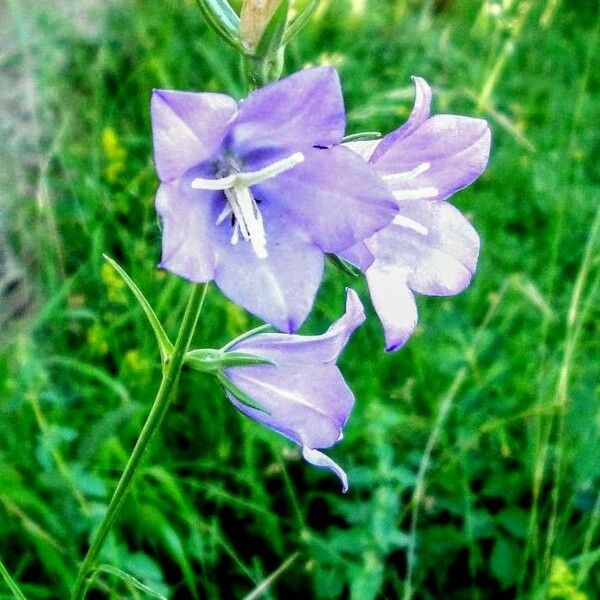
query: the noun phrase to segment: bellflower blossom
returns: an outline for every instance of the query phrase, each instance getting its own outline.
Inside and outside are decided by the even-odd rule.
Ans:
[[[413,292],[427,295],[444,296],[457,294],[467,287],[476,268],[479,250],[479,237],[467,219],[453,206],[445,201],[450,195],[472,183],[486,168],[490,147],[490,130],[485,120],[446,114],[430,116],[431,89],[423,79],[414,76],[416,95],[414,108],[406,123],[380,141],[368,142],[352,142],[347,144],[372,165],[389,187],[398,203],[399,213],[390,224],[366,240],[338,254],[365,272],[373,305],[384,327],[387,351],[392,351],[402,346],[413,332],[417,321],[417,310]]]
[[[308,315],[323,274],[324,253],[335,253],[354,244],[390,223],[397,210],[392,194],[368,163],[340,144],[345,128],[345,113],[339,80],[335,69],[322,67],[305,70],[253,92],[240,103],[224,94],[154,90],[151,105],[155,165],[161,182],[155,203],[162,222],[162,261],[160,266],[193,282],[214,281],[229,298],[282,331],[295,331]]]
[[[225,377],[256,403],[257,407],[251,406],[237,398],[228,390],[227,395],[236,408],[246,415],[283,435],[301,446],[303,457],[312,465],[329,468],[339,476],[345,492],[348,488],[347,475],[334,461],[319,450],[333,445],[342,438],[342,430],[348,418],[354,403],[354,397],[335,363],[352,333],[365,319],[363,307],[355,292],[348,288],[346,299],[346,313],[323,334],[316,336],[305,336],[276,333],[258,334],[233,343],[227,351],[249,354],[273,363],[256,365],[231,367],[224,370]]]

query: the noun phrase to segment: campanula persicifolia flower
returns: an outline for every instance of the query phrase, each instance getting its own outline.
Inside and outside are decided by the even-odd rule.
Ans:
[[[333,445],[342,438],[342,430],[348,418],[354,403],[354,397],[336,364],[338,358],[353,332],[365,319],[363,307],[355,292],[348,288],[346,299],[346,313],[323,334],[316,336],[304,336],[280,333],[262,333],[241,340],[229,346],[228,351],[254,356],[273,363],[230,367],[224,370],[224,375],[256,405],[250,405],[227,390],[228,398],[241,412],[283,435],[301,446],[304,459],[313,465],[329,468],[340,477],[345,492],[348,486],[346,474],[332,459],[319,450]]]
[[[417,310],[413,292],[435,296],[455,295],[467,287],[476,268],[479,250],[479,237],[467,219],[453,206],[445,201],[450,195],[472,183],[486,168],[490,149],[490,130],[485,120],[446,114],[430,116],[431,89],[423,79],[415,77],[416,99],[412,113],[405,124],[378,142],[352,142],[347,144],[372,165],[389,187],[397,201],[399,212],[390,224],[366,240],[339,254],[365,272],[373,305],[384,327],[387,350],[392,351],[402,346],[413,332],[417,321]]]
[[[332,68],[310,68],[251,93],[240,103],[224,94],[154,90],[151,105],[155,165],[161,182],[155,202],[162,221],[162,267],[194,282],[214,281],[229,298],[282,331],[295,331],[308,315],[322,277],[324,253],[334,253],[355,244],[389,223],[397,211],[392,194],[370,165],[340,143],[345,129],[345,115],[338,75]]]

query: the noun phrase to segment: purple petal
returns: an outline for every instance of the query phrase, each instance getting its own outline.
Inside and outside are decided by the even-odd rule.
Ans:
[[[151,113],[154,147],[154,158],[160,181],[170,182],[182,176],[186,171],[213,156],[219,149],[237,112],[237,104],[234,99],[226,95],[210,93],[196,93],[162,90],[153,90],[151,102]]]
[[[398,201],[421,199],[444,199],[473,182],[485,169],[489,155],[491,137],[489,128],[485,120],[451,115],[437,115],[429,119],[407,137],[403,137],[388,147],[384,153],[373,157],[371,161],[379,174],[385,176],[386,182]]]
[[[281,364],[276,366],[267,365],[236,367],[225,370],[227,377],[261,406],[266,412],[256,409],[230,397],[233,404],[243,413],[303,446],[314,448],[326,448],[334,444],[340,439],[342,430],[352,409],[354,398],[337,367],[333,365],[314,365],[303,367],[296,365]]]
[[[162,260],[159,266],[194,282],[198,283],[212,280],[214,275],[215,261],[215,253],[211,239],[211,232],[214,227],[212,217],[212,206],[217,200],[219,192],[193,191],[183,183],[181,188],[173,184],[161,184],[156,194],[156,208],[161,218],[162,234]]]
[[[344,133],[345,125],[345,117],[343,101],[339,79],[335,68],[321,67],[302,71],[251,93],[241,104],[239,115],[232,133],[232,145],[236,152],[243,155],[268,148],[290,150],[297,150],[316,145],[325,146],[339,143]]]
[[[364,272],[374,261],[374,257],[364,241],[356,244],[342,251],[337,253],[338,256],[347,261],[359,269]]]
[[[318,365],[335,362],[353,332],[365,319],[364,309],[355,291],[348,288],[346,294],[346,311],[344,315],[330,326],[326,332],[318,336],[306,336],[270,333],[256,335],[245,339],[232,346],[231,350],[247,352],[256,356],[270,360],[280,365]]]
[[[378,146],[383,140],[379,139],[379,140],[356,141],[346,142],[343,143],[343,146],[349,149],[353,152],[358,155],[366,161],[369,161]]]
[[[374,163],[397,142],[408,137],[415,131],[429,118],[432,93],[430,87],[424,79],[413,76],[412,79],[415,86],[415,102],[411,114],[406,122],[400,127],[385,137],[378,145],[371,158]]]
[[[344,470],[334,461],[320,451],[306,447],[303,447],[303,456],[306,461],[318,467],[328,468],[338,476],[342,483],[342,492],[346,493],[348,489],[348,479]]]
[[[406,282],[413,291],[428,295],[444,296],[457,294],[467,287],[476,268],[479,250],[479,237],[469,221],[453,206],[447,202],[429,201],[414,201],[403,205],[401,213],[392,224],[371,238],[367,243],[376,257],[376,264],[381,268],[399,269],[406,273]]]
[[[215,282],[229,298],[282,331],[289,332],[295,331],[303,323],[311,309],[322,278],[324,260],[323,253],[294,225],[276,213],[276,207],[263,202],[260,209],[263,215],[267,242],[268,258],[258,258],[249,242],[241,241],[235,246],[230,243],[231,230],[226,223],[214,228],[218,231],[217,265],[215,271]]]
[[[313,242],[325,252],[338,252],[364,239],[389,223],[398,209],[388,189],[369,164],[346,148],[338,146],[326,149],[313,149],[304,151],[305,161],[286,172],[257,186],[257,194],[275,204],[300,228],[304,230]]]
[[[406,282],[407,272],[402,265],[380,265],[376,263],[365,272],[373,305],[383,326],[384,330],[387,351],[394,351],[401,347],[409,338],[413,332],[417,322],[417,309],[413,295]]]

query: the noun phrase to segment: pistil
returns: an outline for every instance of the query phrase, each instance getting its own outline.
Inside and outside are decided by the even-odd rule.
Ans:
[[[235,246],[239,241],[240,233],[244,240],[250,242],[256,255],[260,258],[266,258],[268,254],[266,247],[266,236],[262,216],[249,186],[259,184],[292,168],[304,161],[304,155],[298,152],[256,171],[246,172],[235,171],[224,177],[215,179],[195,178],[191,183],[192,189],[217,190],[222,190],[227,200],[227,204],[216,219],[216,225],[220,224],[232,213],[234,220],[231,242]]]

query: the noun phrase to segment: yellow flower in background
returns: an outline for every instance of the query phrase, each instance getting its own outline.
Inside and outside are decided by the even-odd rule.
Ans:
[[[587,600],[588,598],[585,593],[577,589],[577,585],[575,581],[575,576],[564,559],[560,557],[555,557],[552,562],[549,578],[548,600]]]
[[[106,287],[108,300],[114,304],[126,304],[127,302],[126,284],[119,276],[115,270],[107,263],[104,263],[101,268],[101,277]]]
[[[111,183],[116,183],[125,169],[125,162],[127,155],[127,151],[121,143],[115,130],[111,127],[106,127],[102,130],[101,139],[103,152],[107,161],[107,164],[104,170],[104,175],[107,181]]]
[[[87,331],[87,344],[92,353],[96,355],[106,355],[110,349],[104,333],[104,330],[99,323],[94,323]]]

